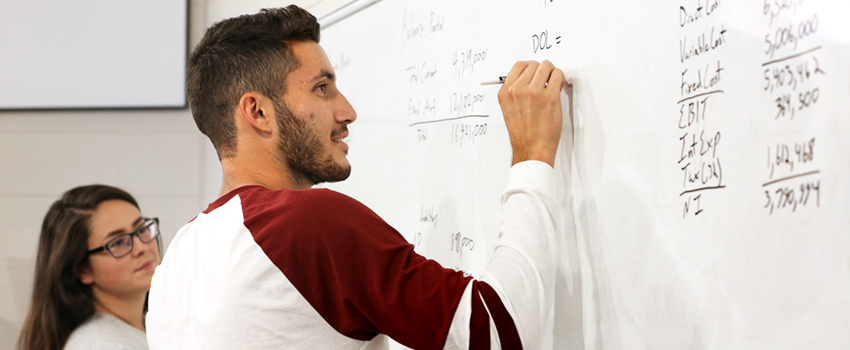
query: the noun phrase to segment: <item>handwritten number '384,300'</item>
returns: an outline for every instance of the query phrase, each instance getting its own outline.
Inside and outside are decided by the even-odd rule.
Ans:
[[[794,106],[795,102],[792,98],[792,94],[788,93],[789,94],[783,94],[776,98],[775,101],[777,108],[777,113],[774,119],[778,119],[787,115],[793,120],[795,110]],[[798,101],[796,101],[799,106],[796,110],[802,110],[815,104],[819,100],[820,91],[818,87],[816,87],[811,90],[798,93]]]

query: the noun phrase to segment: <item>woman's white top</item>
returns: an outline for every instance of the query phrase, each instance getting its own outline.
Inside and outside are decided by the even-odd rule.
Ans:
[[[121,320],[112,316],[99,312],[95,312],[95,314],[74,330],[71,334],[63,350],[95,350],[104,349],[127,350],[148,350],[148,347],[145,332],[133,327]]]

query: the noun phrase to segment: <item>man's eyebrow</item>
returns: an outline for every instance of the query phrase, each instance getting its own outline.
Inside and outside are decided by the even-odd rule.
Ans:
[[[116,235],[125,234],[124,230],[123,229],[119,229],[111,232],[103,239],[106,240]],[[144,220],[141,216],[135,220],[132,225],[134,228],[133,232]]]
[[[335,80],[335,74],[327,70],[322,70],[320,73],[313,78],[313,81],[317,81],[323,79],[327,79],[333,81]]]

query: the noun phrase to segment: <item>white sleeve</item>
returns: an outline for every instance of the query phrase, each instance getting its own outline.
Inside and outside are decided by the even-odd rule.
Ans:
[[[514,165],[509,172],[508,184],[502,195],[502,216],[498,241],[492,258],[479,280],[493,288],[499,299],[494,303],[492,299],[483,298],[488,314],[494,314],[494,309],[504,307],[510,315],[524,349],[540,349],[549,313],[553,305],[555,276],[559,251],[557,235],[562,213],[555,199],[555,170],[544,162],[526,161]],[[473,298],[478,298],[473,282],[467,286],[454,317],[446,343],[446,349],[468,349],[470,342],[470,324]],[[499,327],[490,316],[490,348],[501,349]]]

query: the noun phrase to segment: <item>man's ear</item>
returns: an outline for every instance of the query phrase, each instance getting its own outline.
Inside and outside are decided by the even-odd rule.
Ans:
[[[89,266],[78,265],[73,268],[74,275],[85,285],[90,285],[94,283],[94,276]]]
[[[242,95],[237,106],[237,119],[245,122],[258,132],[265,134],[271,134],[275,120],[273,103],[268,97],[256,92],[249,92]]]

